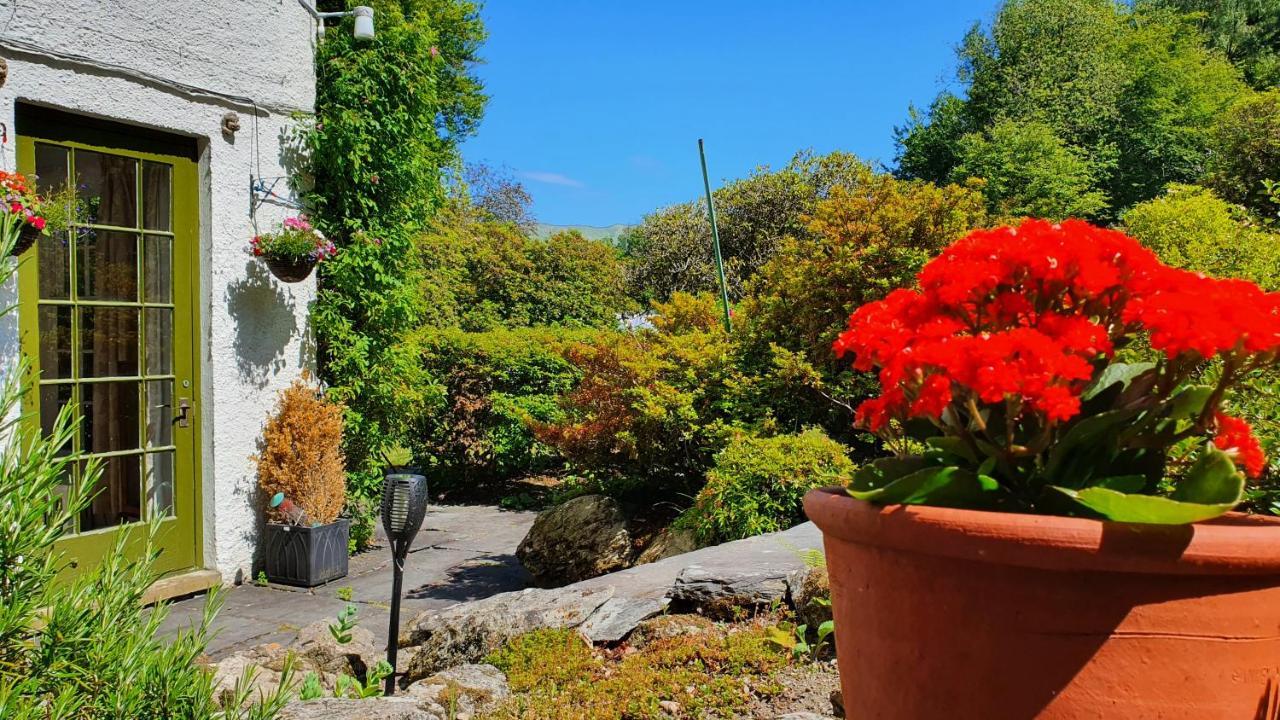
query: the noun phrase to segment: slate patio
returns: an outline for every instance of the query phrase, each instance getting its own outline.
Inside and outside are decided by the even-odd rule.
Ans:
[[[507,511],[491,506],[432,506],[406,560],[401,619],[404,623],[423,610],[435,609],[530,586],[530,578],[515,557],[515,550],[536,516],[534,512]],[[310,590],[277,585],[257,586],[249,583],[227,590],[214,625],[215,633],[207,652],[214,661],[239,650],[265,643],[290,641],[299,629],[318,620],[332,620],[347,603],[338,596],[339,589],[350,588],[352,601],[359,607],[360,626],[372,631],[380,647],[386,641],[392,578],[390,552],[383,545],[352,558],[348,577]],[[202,595],[173,602],[161,632],[172,633],[199,620],[206,598]]]

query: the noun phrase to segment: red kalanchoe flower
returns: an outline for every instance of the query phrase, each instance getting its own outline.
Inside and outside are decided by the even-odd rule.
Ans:
[[[1137,332],[1147,332],[1152,346],[1168,355],[1197,361],[1237,353],[1255,356],[1280,352],[1280,294],[1269,294],[1247,281],[1216,279],[1162,265],[1152,252],[1124,234],[1073,220],[1055,224],[1030,219],[1017,226],[975,231],[951,245],[919,271],[919,290],[902,289],[858,308],[832,347],[837,357],[852,354],[855,370],[878,368],[883,394],[860,407],[858,423],[875,431],[893,419],[938,418],[951,401],[993,404],[1008,402],[1021,413],[1035,412],[1048,423],[1066,422],[1080,413],[1080,396],[1093,378],[1099,360],[1110,358],[1116,347]]]
[[[1250,478],[1259,478],[1267,464],[1265,453],[1258,439],[1254,434],[1249,423],[1242,419],[1219,412],[1215,417],[1217,428],[1214,443],[1218,448],[1231,455],[1236,464],[1242,467]]]

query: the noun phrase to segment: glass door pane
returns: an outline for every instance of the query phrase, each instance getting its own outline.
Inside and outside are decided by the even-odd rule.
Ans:
[[[110,153],[36,142],[37,187],[43,192],[58,191],[73,182],[87,214],[66,234],[42,239],[37,271],[41,420],[49,428],[62,405],[76,404],[83,419],[72,449],[102,467],[95,500],[81,515],[77,529],[80,533],[139,521],[153,513],[170,516],[175,506],[174,386],[173,169],[169,164]],[[76,472],[85,472],[89,465],[81,464]]]

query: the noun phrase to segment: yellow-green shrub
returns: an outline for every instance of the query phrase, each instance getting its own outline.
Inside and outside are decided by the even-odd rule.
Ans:
[[[715,466],[708,472],[706,485],[698,495],[693,506],[677,522],[693,530],[703,543],[718,543],[789,528],[803,521],[802,498],[808,490],[825,485],[840,484],[853,470],[853,464],[846,454],[844,447],[816,428],[797,435],[785,435],[763,438],[744,435],[737,437],[715,457]]]

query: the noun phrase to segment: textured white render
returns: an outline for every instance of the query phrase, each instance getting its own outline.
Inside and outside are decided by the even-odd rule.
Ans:
[[[255,544],[256,513],[250,502],[255,476],[251,458],[277,392],[314,363],[307,309],[315,294],[314,278],[295,286],[276,282],[245,250],[254,230],[250,217],[249,175],[284,176],[281,134],[291,125],[290,113],[312,111],[314,99],[314,21],[294,0],[0,0],[0,54],[9,62],[8,82],[0,91],[0,119],[10,132],[0,165],[12,169],[14,162],[14,105],[19,100],[197,138],[200,149],[201,229],[200,237],[202,481],[204,517],[204,563],[232,581],[249,577]],[[243,103],[175,88],[161,80],[228,95],[251,98],[261,108],[255,127],[253,108]],[[267,204],[258,211],[259,224],[264,232],[293,210]],[[0,349],[9,359],[17,352],[13,319],[0,329]],[[231,110],[239,114],[241,129],[230,141],[221,134],[222,116]],[[89,57],[103,68],[68,55]]]

